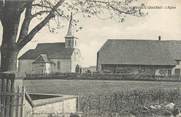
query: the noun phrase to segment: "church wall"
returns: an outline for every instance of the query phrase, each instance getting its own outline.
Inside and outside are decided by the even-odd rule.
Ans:
[[[51,61],[55,63],[54,70],[53,72],[55,73],[58,72],[64,73],[71,72],[71,60],[69,59],[51,59]],[[60,65],[58,68],[58,61]]]
[[[35,63],[37,64],[32,64],[32,74],[48,74],[52,72],[52,67],[53,67],[51,63]]]
[[[72,54],[71,61],[72,61],[71,64],[72,68],[71,66],[71,71],[74,72],[75,72],[76,67],[77,65],[81,65],[81,57],[79,51],[74,51],[73,56]]]
[[[18,63],[18,70],[21,76],[24,76],[26,74],[24,73],[31,74],[32,72],[32,62],[35,60],[28,59],[30,60],[26,59],[24,60],[19,60]]]
[[[32,64],[32,74],[42,74],[46,73],[46,67],[44,63],[35,63],[37,64]]]

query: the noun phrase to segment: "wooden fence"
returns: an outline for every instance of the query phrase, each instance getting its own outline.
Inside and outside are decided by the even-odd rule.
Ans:
[[[24,87],[15,87],[15,76],[14,74],[10,74],[0,73],[0,113],[1,117],[22,117],[23,115],[23,103],[25,91],[24,92]]]
[[[32,113],[33,117],[82,117],[82,114],[84,113],[78,112],[74,113]]]
[[[30,80],[47,79],[65,79],[69,80],[73,79],[86,80],[127,80],[150,81],[181,81],[181,76],[163,76],[153,75],[137,74],[124,74],[108,73],[85,73],[81,74],[77,73],[55,73],[53,74],[26,74],[25,80]]]

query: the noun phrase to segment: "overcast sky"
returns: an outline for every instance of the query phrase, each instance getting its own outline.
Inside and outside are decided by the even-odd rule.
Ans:
[[[149,39],[156,40],[158,39],[158,35],[162,35],[162,40],[181,40],[181,1],[179,0],[144,0],[147,1],[146,5],[149,6],[161,6],[164,8],[163,9],[147,9],[149,14],[147,16],[143,17],[127,17],[124,23],[119,23],[114,20],[101,20],[98,18],[81,18],[80,21],[81,21],[79,25],[83,27],[83,29],[77,33],[76,34],[76,35],[79,39],[79,47],[81,51],[83,57],[83,61],[82,62],[83,66],[89,66],[96,65],[96,54],[97,52],[105,42],[108,39]],[[64,37],[67,31],[68,23],[69,22],[66,22],[67,26],[59,30],[58,33],[51,33],[45,28],[39,32],[33,40],[33,41],[28,44],[21,53],[25,52],[26,51],[31,48],[35,48],[35,47],[37,43],[54,42],[65,42]],[[166,6],[176,7],[172,9],[165,9]],[[0,29],[2,35],[2,26]]]

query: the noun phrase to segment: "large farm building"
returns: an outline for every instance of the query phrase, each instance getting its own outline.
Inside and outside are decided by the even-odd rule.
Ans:
[[[171,40],[167,41],[155,40],[121,40],[111,39],[106,42],[98,52],[97,55],[97,70],[100,72],[122,73],[135,74],[141,74],[169,76],[172,75],[181,75],[181,41]]]

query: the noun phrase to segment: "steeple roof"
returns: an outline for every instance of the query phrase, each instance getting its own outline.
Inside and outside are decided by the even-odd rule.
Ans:
[[[73,21],[71,20],[73,20],[72,16],[72,12],[71,14],[68,28],[68,31],[65,37],[74,37],[73,30]]]

